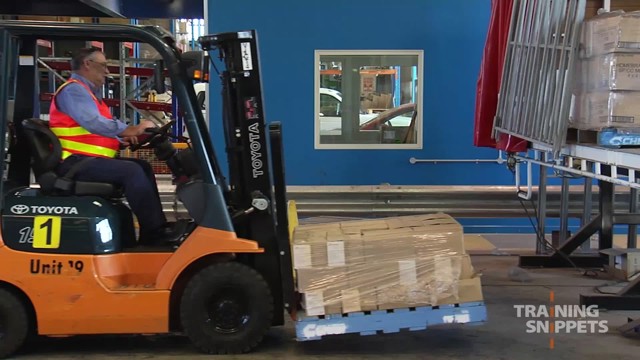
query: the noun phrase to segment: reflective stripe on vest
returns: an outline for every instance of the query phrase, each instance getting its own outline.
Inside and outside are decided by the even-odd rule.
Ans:
[[[64,128],[56,127],[51,129],[52,132],[57,136],[71,136],[86,135],[91,134],[89,131],[81,127]]]
[[[80,126],[73,118],[57,109],[55,102],[55,97],[63,88],[71,83],[77,83],[85,88],[90,94],[102,116],[107,118],[112,119],[109,107],[96,97],[87,85],[75,79],[70,79],[58,88],[51,103],[50,116],[50,129],[59,139],[62,149],[62,160],[74,154],[79,154],[93,156],[112,158],[117,155],[120,147],[120,142],[116,139],[107,137],[92,133]]]
[[[60,143],[63,149],[72,150],[88,154],[92,154],[99,155],[106,157],[116,157],[117,151],[109,148],[96,145],[91,145],[84,143],[63,139],[59,139]]]

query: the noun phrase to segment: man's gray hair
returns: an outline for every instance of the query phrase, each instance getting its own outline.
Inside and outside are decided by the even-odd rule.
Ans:
[[[81,48],[75,52],[71,60],[71,70],[75,71],[80,69],[83,62],[97,52],[99,52],[102,50],[95,48]]]

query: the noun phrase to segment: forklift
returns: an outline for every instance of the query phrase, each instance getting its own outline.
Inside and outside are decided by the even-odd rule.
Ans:
[[[157,26],[90,24],[6,20],[0,21],[0,124],[4,132],[0,139],[3,163],[0,245],[0,359],[13,355],[35,336],[58,337],[96,334],[185,334],[197,350],[215,355],[252,352],[272,326],[283,325],[288,314],[294,319],[298,305],[292,270],[281,124],[265,122],[257,33],[253,30],[207,35],[198,39],[202,51],[180,52],[171,34]],[[176,187],[176,196],[190,215],[178,242],[148,246],[137,245],[134,217],[114,184],[76,181],[72,170],[60,176],[54,172],[61,159],[60,143],[39,115],[37,41],[72,40],[149,43],[162,58],[157,78],[168,77],[189,135],[188,145],[184,150],[174,147],[171,121],[145,135],[134,149],[149,148],[170,168]],[[193,85],[194,79],[203,79],[216,53],[224,67],[218,78],[222,81],[223,116],[228,168],[227,177],[221,169]]]

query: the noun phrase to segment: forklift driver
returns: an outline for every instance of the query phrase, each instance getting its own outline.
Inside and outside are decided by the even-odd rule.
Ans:
[[[71,61],[72,76],[58,88],[51,102],[50,111],[50,128],[61,142],[63,162],[56,168],[59,175],[64,175],[78,162],[89,157],[76,174],[75,179],[85,181],[109,182],[123,188],[127,200],[140,225],[139,245],[151,245],[174,241],[180,235],[172,230],[164,215],[154,174],[149,163],[141,159],[125,158],[116,158],[121,144],[127,146],[138,142],[137,136],[142,135],[147,128],[156,127],[153,122],[146,120],[137,125],[128,125],[112,116],[109,108],[102,100],[102,87],[109,72],[105,55],[98,49],[83,48],[77,51]]]

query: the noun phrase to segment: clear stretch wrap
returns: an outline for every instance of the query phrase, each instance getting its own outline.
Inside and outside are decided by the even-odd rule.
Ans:
[[[640,91],[601,91],[579,94],[575,97],[576,111],[571,123],[571,127],[583,130],[600,130],[611,127],[615,128],[640,129]]]
[[[584,22],[581,35],[584,46],[583,57],[589,57],[616,52],[637,52],[640,48],[640,11],[626,12],[618,10],[596,16]]]
[[[325,224],[301,225],[296,228],[293,237],[293,259],[298,290],[303,296],[302,305],[308,315],[321,315],[458,303],[482,300],[480,280],[474,273],[469,256],[465,253],[462,226],[451,217],[444,214],[419,215],[370,220],[347,221]]]
[[[579,70],[576,75],[579,79],[578,88],[582,92],[630,91],[640,91],[640,49],[635,53],[615,53],[600,55],[594,57],[578,60],[578,66]]]

